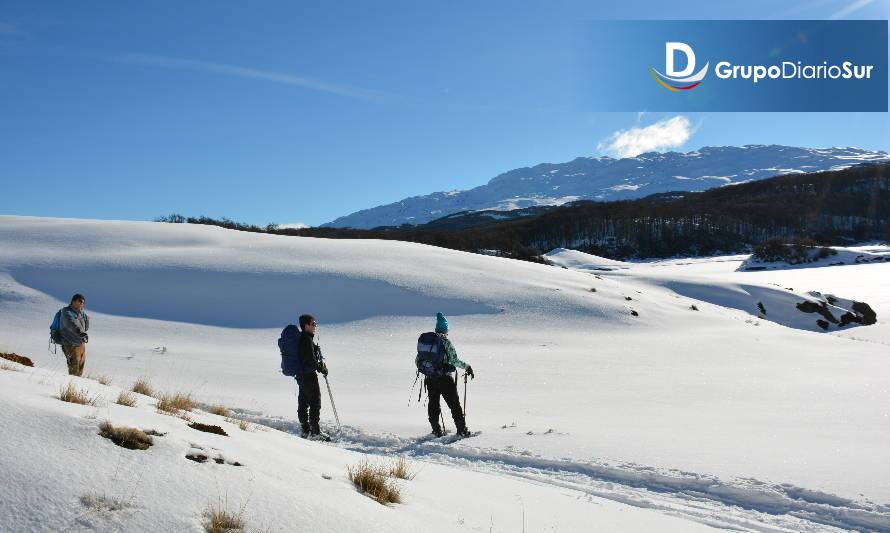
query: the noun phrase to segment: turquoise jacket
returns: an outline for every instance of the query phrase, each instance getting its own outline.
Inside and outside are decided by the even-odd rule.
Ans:
[[[450,340],[442,334],[439,334],[442,339],[444,350],[445,348],[445,363],[459,368],[466,369],[468,365],[458,357],[456,350]]]

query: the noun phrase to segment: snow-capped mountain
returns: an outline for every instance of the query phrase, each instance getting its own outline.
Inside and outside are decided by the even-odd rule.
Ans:
[[[888,152],[866,150],[852,147],[815,149],[774,145],[746,145],[741,147],[706,147],[690,152],[644,153],[632,158],[580,157],[570,162],[555,164],[548,163],[512,170],[495,177],[486,184],[469,190],[440,192],[408,198],[394,203],[363,210],[339,218],[323,226],[363,228],[409,224],[422,224],[460,211],[495,210],[509,210],[539,205],[558,205],[578,200],[596,200],[607,201],[640,198],[651,194],[672,191],[700,191],[715,187],[762,179],[783,174],[842,169],[859,163],[890,160]]]

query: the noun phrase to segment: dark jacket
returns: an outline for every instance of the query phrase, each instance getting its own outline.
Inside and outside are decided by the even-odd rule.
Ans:
[[[325,367],[320,347],[314,342],[314,334],[302,330],[299,342],[299,352],[301,371],[306,374],[323,371]]]

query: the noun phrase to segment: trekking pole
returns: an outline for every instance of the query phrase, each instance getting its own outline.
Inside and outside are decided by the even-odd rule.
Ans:
[[[411,399],[413,396],[413,391],[419,378],[419,371],[418,371],[414,382],[412,386],[411,391],[409,394],[408,406],[410,407],[410,403]]]
[[[464,386],[464,391],[463,412],[465,417],[466,417],[467,411],[466,407],[467,401],[467,376],[466,371],[463,376]]]
[[[328,379],[326,375],[324,375],[324,380],[325,378],[326,385],[331,403],[332,410],[333,410],[338,427],[338,431],[342,429],[336,407],[334,401],[330,386]]]

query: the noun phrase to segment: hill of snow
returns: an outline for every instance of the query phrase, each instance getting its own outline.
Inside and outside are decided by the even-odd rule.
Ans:
[[[820,531],[834,528],[890,531],[890,426],[886,422],[890,393],[880,380],[890,372],[890,292],[886,284],[890,263],[875,263],[788,270],[739,271],[745,256],[604,265],[598,257],[589,270],[579,252],[562,251],[572,261],[561,268],[392,241],[312,239],[236,232],[207,226],[11,217],[0,217],[0,351],[32,356],[38,370],[0,373],[3,428],[0,470],[10,473],[0,505],[0,529],[32,529],[41,504],[66,525],[79,514],[77,498],[108,480],[117,494],[130,482],[112,472],[144,472],[151,488],[130,519],[136,528],[169,506],[169,525],[197,528],[202,501],[223,497],[246,506],[260,529],[302,529],[298,512],[333,517],[318,530],[339,531],[333,518],[338,512],[372,530],[414,528],[427,519],[447,530],[521,530],[522,508],[532,530],[582,531],[602,518],[605,530],[668,530],[672,523],[647,524],[626,505],[657,512],[654,519],[681,518],[680,530],[699,524],[744,530]],[[54,312],[75,292],[85,292],[92,323],[86,371],[110,376],[112,388],[89,384],[107,399],[140,376],[149,376],[158,389],[190,392],[203,403],[228,405],[241,417],[292,432],[296,407],[294,382],[280,375],[276,341],[281,327],[305,311],[315,313],[343,428],[337,445],[310,444],[277,431],[237,433],[227,440],[194,432],[177,419],[156,414],[148,398],[134,411],[105,402],[98,408],[71,406],[51,397],[65,379],[62,355],[47,353],[48,326]],[[417,334],[432,329],[434,313],[448,313],[454,345],[478,376],[467,388],[468,424],[483,434],[451,445],[417,441],[429,431],[424,407],[417,404],[413,359]],[[735,286],[792,288],[794,297],[814,291],[871,304],[878,324],[826,332],[788,327],[727,304],[719,295]],[[407,503],[389,510],[355,493],[343,478],[345,466],[357,460],[356,452],[380,455],[407,454],[423,464],[423,474],[409,483]],[[94,435],[103,419],[169,432],[146,452],[121,450]],[[191,464],[183,457],[192,444],[213,449],[246,465]],[[440,492],[450,494],[449,507],[440,514],[435,505]],[[333,417],[325,397],[322,422],[330,430]],[[612,529],[613,510],[629,521]],[[71,465],[71,454],[83,456],[84,467]],[[703,287],[694,296],[682,284]],[[285,500],[300,511],[278,509]]]
[[[710,264],[711,260],[681,260],[688,265],[682,269],[650,269],[654,266],[677,265],[676,261],[664,261],[652,263],[631,263],[612,260],[572,250],[557,249],[545,255],[545,259],[552,264],[581,271],[596,272],[632,269],[634,279],[643,278],[652,283],[669,289],[676,294],[728,308],[738,309],[764,319],[794,328],[815,331],[849,331],[860,325],[874,325],[874,311],[866,301],[858,301],[815,290],[798,290],[777,284],[755,281],[751,276],[737,275],[715,276],[713,271],[700,272],[700,266]],[[803,264],[811,267],[828,265],[865,264],[875,261],[881,263],[885,257],[890,258],[890,248],[875,246],[872,253],[839,248],[832,263],[823,260]],[[866,286],[879,287],[883,283],[879,277],[859,279]],[[762,265],[746,257],[737,270],[749,272],[752,264]],[[774,263],[763,263],[763,269],[780,267]]]
[[[855,148],[803,148],[773,145],[746,145],[741,147],[706,147],[688,153],[668,152],[647,152],[631,158],[581,157],[566,163],[540,165],[512,170],[495,177],[486,184],[468,190],[440,192],[408,198],[389,204],[362,210],[341,217],[323,226],[363,228],[409,224],[422,224],[456,212],[490,210],[510,210],[542,205],[559,205],[578,200],[608,201],[641,198],[652,194],[674,191],[698,191],[786,174],[842,169],[860,163],[890,160],[889,153]]]
[[[308,441],[256,424],[245,430],[219,416],[199,411],[186,415],[193,421],[221,426],[226,436],[193,430],[184,419],[157,412],[155,399],[139,395],[136,407],[114,404],[121,388],[10,364],[0,374],[0,417],[4,430],[0,463],[0,530],[11,531],[202,531],[203,511],[216,506],[240,517],[250,531],[383,531],[517,531],[523,529],[581,531],[592,523],[607,530],[714,531],[711,527],[690,520],[593,496],[579,498],[560,488],[435,464],[411,463],[414,480],[398,481],[404,496],[401,504],[386,507],[357,492],[347,478],[347,468],[356,466],[365,458],[360,454]],[[151,432],[153,445],[146,450],[126,450],[99,436],[100,425],[107,421],[118,427],[133,427]],[[57,398],[58,390],[71,382],[98,400],[95,406],[64,403]],[[186,458],[207,456],[203,464]]]

